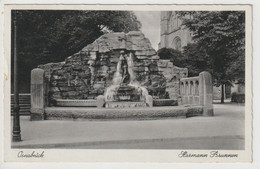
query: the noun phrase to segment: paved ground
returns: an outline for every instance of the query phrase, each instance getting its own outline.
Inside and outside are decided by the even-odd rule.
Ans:
[[[122,121],[99,121],[77,120],[57,120],[35,121],[29,121],[29,117],[21,117],[22,142],[12,144],[14,148],[91,148],[113,148],[117,149],[121,148],[130,149],[136,148],[155,149],[244,149],[244,105],[231,103],[225,104],[220,104],[216,103],[214,106],[215,116],[211,117],[193,117],[185,119],[171,119],[151,120],[137,121],[139,120]]]

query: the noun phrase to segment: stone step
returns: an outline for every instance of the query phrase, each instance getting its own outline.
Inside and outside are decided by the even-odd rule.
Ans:
[[[19,99],[30,99],[30,94],[19,94]],[[14,97],[13,93],[12,95],[11,93],[11,99],[15,98]]]
[[[19,99],[30,100],[32,98],[30,96],[26,96],[26,97],[19,96]],[[13,97],[12,96],[12,98],[13,98]]]
[[[29,108],[30,110],[31,106],[29,105],[19,105],[20,109],[23,108]],[[11,109],[15,106],[11,105]]]
[[[30,97],[30,93],[20,93],[19,96],[19,108],[20,106],[19,114],[22,115],[30,115],[30,110],[31,106],[30,101],[31,103]],[[11,94],[11,115],[13,115],[14,97],[14,96],[15,95]]]
[[[144,102],[106,102],[105,107],[108,108],[134,108],[143,107],[147,107],[146,103]]]
[[[55,106],[66,107],[97,107],[97,100],[81,100],[65,99],[56,99],[56,103]]]
[[[153,102],[153,106],[178,106],[178,101],[174,99],[154,99]]]
[[[31,107],[24,107],[20,106],[20,110],[23,111],[21,110],[26,110],[30,111]],[[11,111],[13,111],[13,107],[11,107]]]
[[[26,116],[30,115],[30,112],[26,111],[20,111],[19,114],[21,116]],[[11,112],[11,116],[15,115],[13,114],[15,113]]]
[[[22,113],[28,115],[30,115],[30,109],[20,109],[19,111],[20,115]],[[11,113],[13,114],[14,113],[12,109]]]
[[[19,100],[19,104],[30,104],[30,100]],[[11,101],[11,104],[14,104],[14,101]]]
[[[31,105],[30,102],[19,101],[19,105]],[[14,104],[12,101],[11,106]]]
[[[30,106],[26,107],[20,106],[20,110],[29,110],[30,112],[31,107]],[[13,111],[13,107],[11,107],[11,111]]]
[[[19,98],[19,101],[26,101],[30,102],[31,99],[29,98]],[[11,101],[14,101],[13,97],[12,99],[11,97]]]
[[[22,115],[30,115],[30,107],[26,108],[22,107],[20,107],[19,114]],[[11,108],[11,115],[13,115],[14,111],[13,113],[13,108]]]

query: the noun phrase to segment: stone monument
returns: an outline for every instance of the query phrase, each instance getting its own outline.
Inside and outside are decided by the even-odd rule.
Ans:
[[[176,66],[169,60],[162,60],[158,57],[156,52],[152,47],[150,41],[144,37],[143,33],[139,31],[133,31],[128,33],[111,33],[103,35],[92,43],[83,48],[82,50],[67,58],[64,62],[41,65],[38,68],[45,70],[45,76],[48,81],[49,91],[48,96],[50,105],[55,105],[57,99],[96,99],[100,95],[104,95],[108,88],[112,85],[127,84],[134,87],[138,85],[145,88],[149,94],[155,99],[170,99],[177,100],[179,96],[179,80],[184,77],[187,77],[188,73],[187,68],[180,68]],[[132,89],[128,88],[130,93]]]
[[[52,119],[65,117],[78,118],[114,118],[139,117],[143,118],[148,117],[188,117],[198,115],[213,116],[212,95],[212,84],[211,75],[207,72],[202,72],[198,77],[187,77],[189,69],[176,67],[170,60],[163,60],[158,57],[156,51],[152,48],[149,40],[139,31],[133,31],[128,33],[111,33],[103,35],[77,53],[67,58],[64,62],[41,65],[32,71],[31,78],[31,119],[35,120]],[[77,110],[60,108],[61,107],[85,107]],[[175,106],[175,108],[169,107],[153,109],[152,106]],[[117,108],[116,112],[113,108]]]
[[[114,74],[113,81],[113,85],[109,86],[106,90],[104,95],[106,103],[106,107],[118,108],[131,107],[144,107],[149,106],[146,102],[146,97],[148,97],[148,92],[146,88],[141,86],[137,80],[136,82],[136,76],[134,72],[133,71],[133,55],[131,52],[127,53],[126,54],[124,50],[121,50],[120,53],[119,60],[117,64],[117,69],[115,73]],[[125,103],[120,103],[123,102]]]

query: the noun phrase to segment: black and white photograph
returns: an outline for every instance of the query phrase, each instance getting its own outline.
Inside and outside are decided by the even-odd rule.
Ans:
[[[5,55],[9,63],[10,77],[6,82],[10,87],[5,90],[6,105],[4,115],[7,120],[5,132],[5,149],[14,152],[7,155],[9,161],[45,161],[56,161],[60,153],[73,151],[86,152],[101,150],[105,153],[116,151],[108,157],[112,162],[125,156],[117,151],[133,152],[137,150],[139,156],[149,160],[151,150],[159,156],[168,151],[173,152],[172,162],[199,161],[249,162],[251,158],[251,100],[251,36],[250,32],[251,6],[242,5],[238,7],[228,6],[204,9],[167,7],[159,6],[156,10],[147,8],[135,10],[132,6],[128,9],[119,6],[112,8],[60,9],[36,8],[8,8],[9,13],[8,42],[9,50]],[[64,153],[64,159],[74,160],[69,154]],[[92,160],[78,157],[76,161]]]

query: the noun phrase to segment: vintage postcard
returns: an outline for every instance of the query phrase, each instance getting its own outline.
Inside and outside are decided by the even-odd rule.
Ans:
[[[252,43],[252,7],[248,5],[53,5],[21,5],[3,4],[3,59],[2,67],[4,75],[4,109],[3,118],[4,142],[3,157],[5,162],[163,162],[167,163],[252,162]]]

